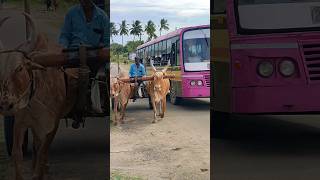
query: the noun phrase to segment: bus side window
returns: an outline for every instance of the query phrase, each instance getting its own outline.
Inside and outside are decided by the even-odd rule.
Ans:
[[[174,43],[172,43],[170,57],[170,64],[174,66],[176,63],[176,44]]]
[[[176,59],[175,57],[176,61],[175,64],[176,66],[180,65],[180,60],[179,62],[180,57],[179,59],[180,55],[180,40],[179,38],[176,42],[176,53],[177,51],[176,55]]]

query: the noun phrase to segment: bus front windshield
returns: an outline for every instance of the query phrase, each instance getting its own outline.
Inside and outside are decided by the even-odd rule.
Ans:
[[[206,71],[210,70],[210,32],[209,28],[205,28],[207,29],[199,29],[186,31],[183,36],[183,52],[184,66],[186,71]]]
[[[279,31],[284,32],[298,31],[313,30],[316,28],[320,28],[320,0],[235,0],[237,5],[238,19],[238,23],[241,29],[246,30],[253,30],[256,32],[268,31],[275,32]]]

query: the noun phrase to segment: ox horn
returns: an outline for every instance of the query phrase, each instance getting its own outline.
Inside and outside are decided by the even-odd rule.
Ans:
[[[22,14],[25,16],[27,21],[29,21],[29,23],[31,27],[32,31],[31,35],[30,40],[28,40],[26,44],[27,44],[26,49],[23,49],[28,53],[29,53],[33,51],[36,46],[36,44],[37,34],[38,34],[36,26],[34,21],[30,15],[26,13],[23,12]]]
[[[154,60],[152,59],[150,60],[150,64],[151,66],[153,71],[156,72],[157,71],[155,67],[154,66]]]
[[[168,62],[166,66],[162,71],[164,73],[165,73],[171,64],[170,65],[170,60],[168,60]]]
[[[0,21],[0,28],[4,23],[4,22],[8,20],[10,17],[8,16],[6,17],[1,20]]]

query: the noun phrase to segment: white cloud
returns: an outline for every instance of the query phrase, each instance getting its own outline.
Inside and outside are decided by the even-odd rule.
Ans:
[[[160,19],[164,18],[168,20],[170,27],[170,31],[183,27],[210,23],[210,0],[110,0],[111,21],[114,22],[119,23],[123,20],[127,20],[127,23],[131,23],[135,20],[140,20],[144,24],[146,24],[148,20],[152,20],[157,26],[157,30],[160,20]],[[115,42],[121,43],[121,37],[118,36],[113,38]],[[132,39],[132,37],[124,37],[125,41]],[[157,33],[159,36],[159,31]],[[145,39],[145,36],[142,37]]]

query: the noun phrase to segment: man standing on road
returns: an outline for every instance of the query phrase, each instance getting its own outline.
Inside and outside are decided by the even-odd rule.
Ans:
[[[140,63],[140,61],[138,57],[135,57],[135,63],[131,64],[130,70],[129,73],[129,77],[132,78],[141,77],[146,76],[146,73],[144,65]],[[139,95],[139,93],[137,92],[141,91],[140,86],[143,82],[139,80],[135,83],[134,94],[133,101],[135,101],[138,96],[142,96],[144,95]]]
[[[59,43],[62,47],[66,49],[71,48],[77,48],[81,45],[93,47],[109,47],[109,19],[103,10],[98,7],[90,0],[79,0],[80,4],[74,6],[70,9],[65,17],[64,25],[63,25],[59,39]],[[76,115],[75,120],[78,122],[82,122],[82,117],[81,112],[83,112],[86,104],[87,91],[82,89],[88,87],[88,83],[87,75],[83,75],[84,79],[79,73],[79,86],[84,87],[83,88],[79,88],[79,92],[77,100]],[[90,70],[93,71],[93,76],[95,77],[98,70],[103,66],[108,67],[106,63],[102,65],[101,66],[98,62],[94,64],[90,63]],[[109,54],[105,55],[105,56],[109,57]],[[109,60],[106,58],[106,62]],[[105,51],[108,53],[110,51]]]

